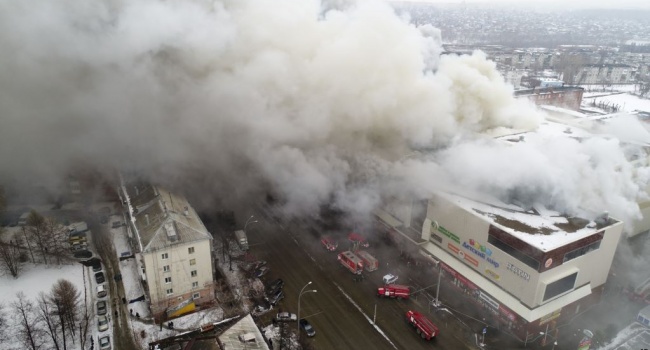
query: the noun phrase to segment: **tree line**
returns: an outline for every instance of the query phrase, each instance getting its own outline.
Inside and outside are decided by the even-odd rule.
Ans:
[[[85,301],[85,292],[83,300],[79,291],[69,280],[59,279],[52,287],[49,293],[40,292],[36,300],[29,300],[23,292],[18,292],[15,299],[7,305],[0,304],[0,343],[7,344],[12,339],[27,349],[32,350],[51,349],[66,350],[74,344],[79,344],[82,349],[87,347],[87,342],[91,313]]]

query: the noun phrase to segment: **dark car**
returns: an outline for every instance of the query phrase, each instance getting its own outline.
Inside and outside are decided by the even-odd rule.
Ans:
[[[85,250],[78,250],[80,251],[75,251],[73,254],[74,258],[81,259],[88,259],[92,257],[92,252]]]
[[[273,307],[272,305],[264,303],[265,304],[260,304],[255,306],[255,307],[251,313],[254,316],[259,316],[264,314],[270,311]]]
[[[101,316],[101,315],[105,315],[107,312],[107,306],[106,301],[101,300],[97,302],[97,314]]]
[[[263,266],[261,267],[255,271],[255,277],[257,277],[259,278],[267,274],[270,270],[271,269],[266,266]]]
[[[275,305],[284,298],[284,294],[282,290],[278,290],[275,294],[270,295],[267,297],[267,301],[272,305]]]
[[[270,297],[271,296],[278,294],[281,290],[282,292],[282,287],[281,285],[277,285],[274,289],[268,290],[267,291],[266,295]]]
[[[103,273],[104,272],[97,272],[95,275],[95,277],[97,284],[100,284],[105,282],[105,277]]]
[[[269,293],[278,289],[280,289],[283,287],[284,283],[282,279],[278,278],[270,283],[269,284],[267,287],[267,293]]]
[[[97,264],[93,264],[92,267],[93,272],[98,272],[102,271],[102,268],[101,263],[95,263]]]
[[[308,337],[312,337],[315,336],[316,332],[315,331],[309,322],[305,319],[301,319],[299,323],[302,330],[304,330]]]

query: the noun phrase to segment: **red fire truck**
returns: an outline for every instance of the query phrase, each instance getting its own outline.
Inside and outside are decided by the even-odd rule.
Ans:
[[[329,251],[336,251],[336,250],[338,247],[338,242],[334,241],[331,237],[327,236],[324,236],[321,240],[321,245],[322,243],[323,247]]]
[[[359,251],[355,254],[363,260],[365,270],[369,272],[371,272],[377,270],[379,266],[379,261],[366,251]]]
[[[382,297],[386,297],[402,299],[408,299],[410,296],[410,289],[408,286],[400,285],[390,284],[377,288],[377,295]]]
[[[354,244],[358,244],[360,247],[367,248],[369,247],[369,244],[364,236],[354,232],[353,232],[349,234],[348,239],[350,241]]]
[[[416,331],[423,339],[430,340],[438,335],[439,330],[432,322],[419,312],[410,310],[406,314],[406,318],[408,323],[412,325],[416,330]]]
[[[341,264],[355,274],[361,274],[363,270],[363,262],[360,258],[350,251],[345,251],[337,255],[338,259]]]

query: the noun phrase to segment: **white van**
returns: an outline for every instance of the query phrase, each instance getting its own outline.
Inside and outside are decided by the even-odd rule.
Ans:
[[[97,288],[97,296],[100,298],[106,297],[107,296],[107,292],[104,285],[98,285]]]

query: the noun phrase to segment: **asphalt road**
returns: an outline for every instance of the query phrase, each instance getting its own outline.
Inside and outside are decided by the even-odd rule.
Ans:
[[[92,236],[96,249],[102,260],[106,282],[108,286],[108,297],[105,299],[110,306],[109,311],[113,327],[112,337],[113,345],[113,349],[137,349],[140,347],[134,343],[133,335],[129,326],[127,312],[121,301],[121,296],[125,295],[124,288],[122,282],[116,282],[113,277],[120,272],[119,267],[119,262],[110,236],[111,232],[106,224],[100,224],[95,217],[88,217],[86,220],[92,233]],[[115,318],[115,310],[119,312]],[[95,303],[96,297],[93,300],[93,308]],[[93,286],[97,285],[93,282]]]
[[[470,335],[452,322],[435,322],[440,328],[439,336],[430,342],[421,339],[405,320],[405,314],[408,309],[427,311],[427,302],[422,305],[416,300],[401,301],[376,297],[376,290],[386,269],[381,269],[368,274],[366,280],[359,282],[353,281],[353,275],[336,261],[336,252],[329,252],[322,248],[316,235],[312,234],[308,224],[302,223],[284,226],[263,215],[256,215],[258,222],[255,226],[251,225],[248,230],[251,253],[259,259],[267,260],[272,272],[263,278],[269,281],[279,277],[285,281],[285,298],[280,305],[283,311],[298,313],[298,295],[302,287],[310,281],[313,283],[304,290],[316,289],[318,293],[304,293],[301,298],[300,317],[306,318],[314,325],[317,335],[309,340],[316,349],[427,349],[433,346],[442,349],[467,349],[470,341]],[[377,329],[371,324],[376,310]]]

